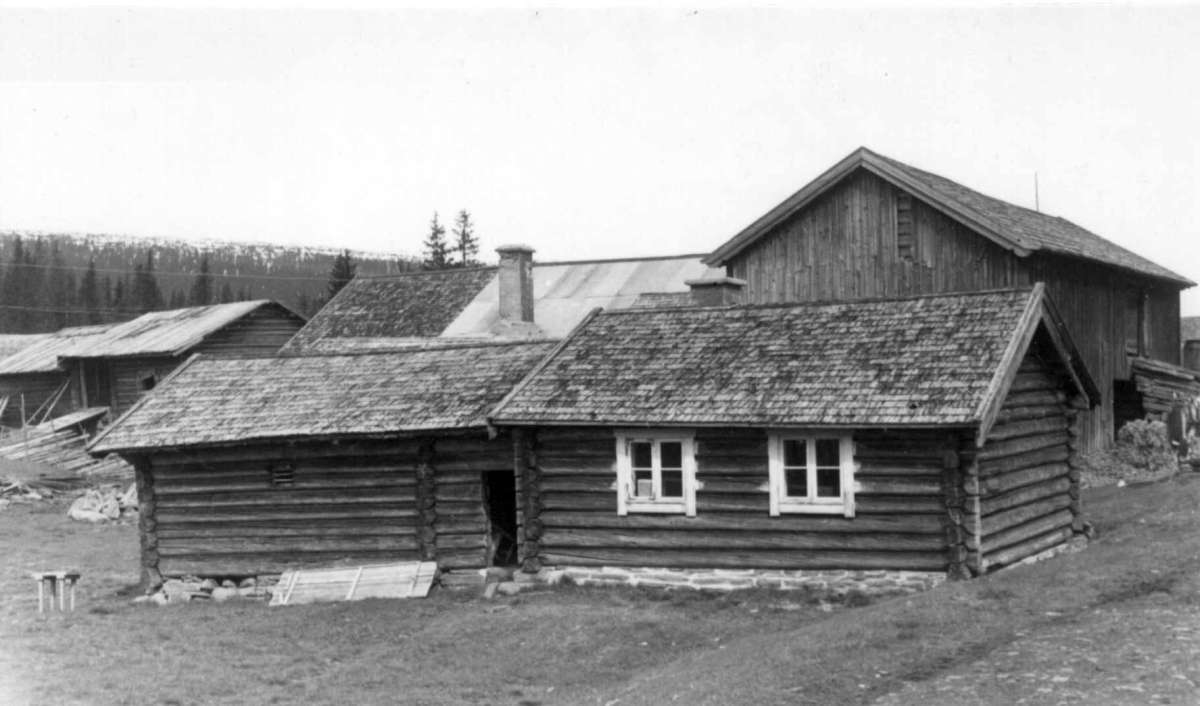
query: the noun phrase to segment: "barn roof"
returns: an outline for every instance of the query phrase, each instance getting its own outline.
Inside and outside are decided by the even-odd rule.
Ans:
[[[356,278],[328,303],[286,346],[287,350],[311,349],[315,341],[339,338],[399,338],[440,336],[469,339],[490,337],[499,320],[497,267],[487,267]],[[564,337],[593,307],[624,308],[632,305],[639,295],[649,291],[687,292],[685,281],[707,275],[713,271],[702,263],[700,254],[678,256],[533,264],[534,318],[538,329],[548,337]]]
[[[1185,342],[1193,340],[1200,340],[1200,316],[1194,316],[1190,317],[1181,317],[1181,340]]]
[[[115,325],[96,338],[73,346],[59,356],[74,358],[125,357],[155,355],[179,356],[183,354],[203,341],[207,337],[259,309],[270,307],[277,308],[282,315],[297,316],[275,302],[267,299],[149,312],[130,321]]]
[[[1184,287],[1195,285],[1190,280],[1095,234],[1065,219],[1021,207],[983,194],[953,181],[884,156],[862,147],[835,165],[715,250],[705,261],[711,264],[724,264],[855,170],[864,169],[909,192],[1020,256],[1042,251],[1087,259],[1173,282]]]
[[[115,326],[111,324],[64,328],[52,333],[42,335],[34,342],[0,361],[0,375],[51,373],[60,371],[59,358],[77,347],[84,347],[97,340]]]
[[[258,440],[377,436],[423,431],[484,428],[486,412],[549,351],[552,344],[522,342],[443,346],[391,352],[239,359],[192,358],[141,400],[89,447],[92,453],[235,444]]]
[[[1039,324],[1059,349],[1065,361],[1078,361],[1039,285],[1031,290],[1009,290],[880,301],[704,308],[632,309],[594,314],[495,409],[491,418],[496,424],[840,426],[981,425],[995,407]],[[1079,389],[1094,401],[1094,387],[1079,364],[1072,365]]]

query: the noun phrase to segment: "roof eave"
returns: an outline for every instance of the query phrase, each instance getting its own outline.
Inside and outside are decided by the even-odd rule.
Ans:
[[[998,229],[944,198],[924,185],[895,169],[865,147],[861,147],[810,182],[790,197],[754,222],[715,250],[702,261],[708,266],[722,266],[773,228],[788,219],[842,180],[856,169],[863,168],[881,178],[914,193],[940,211],[972,228],[990,240],[1022,257],[1028,256],[1032,251],[1031,247],[1002,233]]]

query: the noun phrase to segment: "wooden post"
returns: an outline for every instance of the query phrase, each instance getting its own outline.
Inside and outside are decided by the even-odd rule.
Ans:
[[[145,456],[137,456],[129,459],[135,468],[135,481],[138,498],[139,518],[139,530],[141,553],[141,586],[148,594],[162,585],[163,579],[159,569],[159,558],[157,546],[157,530],[155,484],[151,460]]]
[[[435,443],[433,439],[422,439],[419,446],[416,473],[415,500],[418,514],[417,533],[418,550],[423,561],[437,561],[436,500]]]
[[[519,558],[524,572],[534,573],[542,569],[542,559],[540,555],[540,541],[542,536],[540,471],[538,464],[536,449],[536,431],[519,430],[514,435],[514,444],[522,521],[520,536]]]
[[[962,579],[971,577],[967,566],[967,550],[964,526],[965,520],[965,494],[962,481],[961,462],[957,448],[959,439],[952,436],[948,438],[942,461],[942,489],[946,512],[943,518],[947,548],[948,565],[947,572],[950,579]]]
[[[1068,431],[1069,436],[1068,445],[1069,451],[1068,460],[1070,485],[1068,491],[1071,498],[1070,509],[1073,515],[1072,530],[1077,533],[1082,533],[1084,529],[1084,522],[1080,488],[1080,475],[1082,467],[1082,462],[1080,456],[1081,444],[1080,425],[1081,417],[1075,409],[1067,409],[1065,413],[1069,422]]]

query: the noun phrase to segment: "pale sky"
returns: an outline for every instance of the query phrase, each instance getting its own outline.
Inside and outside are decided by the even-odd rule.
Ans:
[[[1082,7],[807,10],[453,10],[449,11],[179,10],[0,10],[0,228],[309,244],[417,254],[434,210],[447,222],[460,207],[473,212],[486,257],[496,245],[520,241],[534,246],[541,261],[709,251],[860,144],[1017,204],[1034,206],[1034,172],[1038,173],[1042,210],[1065,217],[1194,279],[1200,274],[1200,7],[1143,8]],[[1184,314],[1200,314],[1200,287],[1184,293]]]

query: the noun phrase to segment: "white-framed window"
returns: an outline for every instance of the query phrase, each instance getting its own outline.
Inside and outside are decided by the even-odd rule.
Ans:
[[[778,432],[769,435],[769,511],[772,516],[789,513],[838,514],[853,518],[855,512],[853,443],[850,435],[846,434]]]
[[[631,512],[662,513],[674,513],[692,516],[696,514],[696,473],[694,433],[674,430],[663,431],[631,430],[617,432],[616,439],[618,514],[625,515]]]

